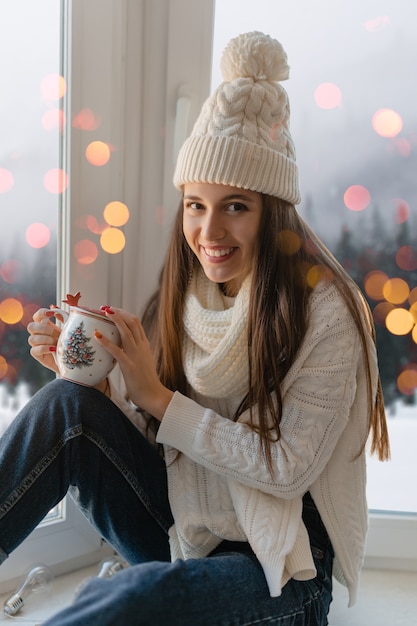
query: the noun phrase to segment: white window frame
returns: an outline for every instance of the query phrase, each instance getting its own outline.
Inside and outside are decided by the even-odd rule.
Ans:
[[[139,312],[155,285],[163,257],[171,222],[180,198],[172,184],[175,143],[181,142],[191,129],[191,124],[209,90],[213,10],[213,0],[63,0],[63,72],[67,81],[69,98],[65,102],[66,128],[62,148],[63,168],[69,175],[70,185],[63,197],[59,228],[61,247],[58,262],[58,299],[81,290],[83,305],[96,307],[108,303]],[[40,525],[5,562],[0,569],[0,594],[13,590],[22,572],[35,562],[46,562],[58,574],[97,562],[112,550],[86,521],[70,498],[65,499],[63,518]],[[101,254],[95,264],[96,280],[81,279],[72,254],[73,246],[80,237],[76,224],[78,216],[87,213],[100,217],[107,202],[117,199],[128,204],[131,216],[125,232],[127,241],[125,250],[119,255]],[[107,166],[94,168],[86,160],[84,154],[87,143],[97,139],[109,142],[115,149]],[[85,107],[100,113],[103,123],[95,133],[88,133],[72,128],[71,117]],[[155,209],[166,206],[163,227],[155,218]]]

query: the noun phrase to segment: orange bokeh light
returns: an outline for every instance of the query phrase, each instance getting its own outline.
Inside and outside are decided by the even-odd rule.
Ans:
[[[74,247],[74,255],[78,263],[82,265],[89,265],[95,262],[98,256],[98,249],[96,244],[92,241],[88,239],[84,239],[76,243]]]
[[[277,237],[277,245],[281,253],[285,255],[290,256],[298,252],[302,245],[302,240],[298,234],[290,230],[281,230]]]
[[[20,301],[14,298],[5,298],[0,304],[0,319],[7,324],[12,325],[18,323],[22,319],[23,315],[23,307]]]
[[[409,287],[406,281],[400,278],[394,278],[387,280],[383,287],[383,294],[385,299],[389,302],[393,304],[400,304],[406,301],[408,298],[410,291]]]
[[[364,280],[364,289],[367,295],[374,300],[384,300],[383,288],[385,284],[389,279],[387,275],[383,272],[379,270],[375,270],[368,273]]]
[[[61,75],[57,74],[49,74],[44,77],[41,82],[40,88],[43,100],[46,102],[56,101],[61,99],[65,95],[67,87],[65,79]]]
[[[314,99],[316,103],[320,108],[327,109],[332,109],[341,106],[342,100],[342,93],[339,87],[333,83],[327,82],[319,85],[316,89],[314,95]]]
[[[119,201],[113,201],[107,204],[103,212],[104,218],[108,225],[118,227],[125,225],[128,221],[130,216],[129,211],[127,205]]]
[[[120,252],[124,249],[126,241],[123,232],[117,228],[111,227],[105,229],[100,238],[100,242],[102,249],[106,252],[110,254],[116,254]]]
[[[417,286],[410,291],[409,298],[408,297],[410,304],[412,304],[417,303]]]
[[[25,238],[28,245],[36,249],[44,247],[49,243],[51,235],[50,230],[45,224],[37,222],[30,224],[26,230]]]
[[[331,280],[332,276],[331,271],[327,268],[321,265],[313,265],[308,271],[306,275],[306,282],[311,288],[315,288],[318,283],[322,280],[326,278]]]
[[[376,324],[383,326],[385,326],[386,317],[391,311],[395,309],[394,305],[385,301],[376,305],[373,311],[373,318]]]
[[[403,370],[397,379],[397,385],[400,392],[406,395],[413,395],[417,387],[417,365],[411,363],[407,368]]]
[[[397,136],[402,131],[403,123],[401,116],[396,111],[386,108],[376,111],[372,118],[372,127],[376,133],[383,137],[392,138]]]
[[[2,168],[0,166],[0,193],[5,193],[9,191],[13,188],[14,183],[14,179],[13,175],[8,169]]]
[[[371,196],[367,188],[361,185],[353,185],[346,189],[344,196],[344,202],[347,208],[353,211],[361,211],[367,208],[371,200]]]
[[[6,360],[4,357],[0,355],[0,380],[4,378],[7,374],[8,370],[8,365]]]
[[[412,330],[414,326],[414,321],[412,316],[410,312],[403,308],[395,308],[387,314],[385,322],[386,327],[392,334],[400,336],[408,334]]]
[[[85,154],[87,161],[91,164],[95,166],[103,166],[109,162],[111,154],[109,146],[105,142],[99,141],[94,141],[89,144],[86,149]]]
[[[58,194],[62,193],[67,189],[69,181],[68,176],[62,169],[55,168],[47,171],[44,177],[44,186],[47,191],[54,194]]]

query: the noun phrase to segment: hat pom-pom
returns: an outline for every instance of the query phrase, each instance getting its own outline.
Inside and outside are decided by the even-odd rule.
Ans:
[[[281,44],[276,39],[257,31],[240,35],[229,42],[223,53],[221,60],[221,69],[224,81],[230,82],[239,78],[250,78],[254,80],[279,81],[286,80],[289,76],[289,67],[287,63],[287,56]]]

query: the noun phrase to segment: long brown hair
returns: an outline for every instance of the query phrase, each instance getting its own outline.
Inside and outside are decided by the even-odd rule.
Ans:
[[[376,453],[381,461],[389,458],[389,443],[382,391],[379,376],[376,397],[372,393],[370,360],[367,339],[370,333],[375,342],[375,332],[371,314],[357,286],[331,253],[298,214],[293,205],[274,197],[263,195],[263,208],[254,262],[248,318],[249,388],[235,415],[236,420],[247,410],[252,416],[252,409],[256,406],[256,423],[251,417],[251,425],[260,435],[261,445],[268,463],[271,468],[271,442],[279,439],[282,410],[281,384],[295,359],[306,332],[309,315],[309,298],[315,282],[305,278],[312,272],[333,281],[344,299],[358,329],[363,349],[368,394],[368,431],[371,435],[371,453]],[[183,209],[181,203],[174,225],[170,243],[157,290],[148,303],[143,316],[143,322],[156,357],[159,375],[164,385],[187,395],[187,381],[184,373],[182,354],[184,298],[196,260],[183,235],[182,222]],[[358,456],[367,444],[365,440]]]

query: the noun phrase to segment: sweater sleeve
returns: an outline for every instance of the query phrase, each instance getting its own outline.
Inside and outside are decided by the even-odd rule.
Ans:
[[[244,484],[279,497],[290,499],[301,496],[318,477],[327,463],[348,421],[356,390],[356,376],[361,350],[359,334],[342,298],[334,287],[329,287],[312,298],[309,327],[298,355],[282,385],[283,409],[280,440],[271,443],[272,460],[274,472],[272,476],[260,448],[259,436],[246,422],[248,415],[243,414],[238,422],[228,420],[177,392],[168,406],[157,435],[157,441],[179,450],[195,462]]]

